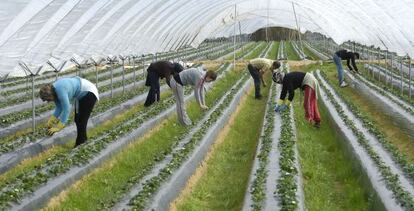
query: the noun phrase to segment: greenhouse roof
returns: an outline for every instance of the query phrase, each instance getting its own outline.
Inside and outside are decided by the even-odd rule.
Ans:
[[[148,53],[175,50],[184,45],[198,46],[205,39],[211,37],[230,36],[234,34],[233,25],[239,22],[242,33],[250,33],[267,26],[278,26],[290,28],[297,28],[293,7],[296,13],[299,26],[302,32],[309,31],[323,33],[338,43],[350,40],[367,45],[373,45],[396,52],[401,55],[414,55],[414,12],[414,1],[402,0],[397,1],[377,0],[295,0],[289,1],[275,0],[145,0],[1,0],[0,5],[0,77],[9,74],[24,75],[24,71],[18,65],[20,61],[35,69],[53,57],[55,64],[76,57],[80,60],[107,55],[124,55]]]

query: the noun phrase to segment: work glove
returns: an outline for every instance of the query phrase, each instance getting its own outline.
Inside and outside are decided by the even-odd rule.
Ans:
[[[277,105],[275,109],[275,112],[277,112],[281,113],[288,109],[289,105],[290,105],[290,101],[288,100],[282,101],[284,100],[279,99]]]
[[[59,120],[53,115],[52,115],[47,122],[46,126],[48,127],[46,128],[51,128],[51,127],[59,122]]]
[[[48,133],[50,136],[57,132],[61,131],[65,126],[62,122],[59,121],[57,125],[56,126],[49,129],[48,132]]]

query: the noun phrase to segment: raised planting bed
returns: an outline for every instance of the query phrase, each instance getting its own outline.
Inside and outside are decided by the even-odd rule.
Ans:
[[[253,59],[258,57],[262,57],[262,55],[266,53],[266,49],[268,46],[268,44],[264,42],[260,42],[255,48],[248,53],[243,56],[242,59],[248,60]]]
[[[277,58],[279,60],[287,60],[286,50],[285,45],[286,42],[284,41],[280,41],[279,46],[279,48]]]
[[[324,102],[336,123],[348,141],[349,146],[367,176],[367,185],[370,186],[375,191],[378,205],[378,209],[397,210],[410,210],[414,208],[414,201],[412,195],[412,187],[409,182],[405,179],[403,175],[399,174],[398,168],[392,165],[386,153],[381,149],[379,145],[375,145],[367,133],[367,131],[347,107],[344,103],[339,101],[339,99],[319,73],[317,71],[317,77],[321,83],[321,96]]]
[[[331,58],[331,57],[321,52],[315,48],[311,46],[308,42],[304,42],[305,46],[306,46],[305,50],[305,52],[307,48],[310,52],[311,52],[317,56],[318,57],[314,57],[314,59],[318,58],[322,60],[330,60]],[[308,55],[310,55],[309,53]]]
[[[401,76],[397,75],[390,71],[382,67],[375,65],[365,64],[365,68],[369,71],[369,73],[365,73],[364,75],[371,80],[377,82],[377,84],[381,84],[384,88],[390,89],[389,86],[390,86],[394,93],[397,93],[404,96],[406,99],[410,100],[408,94],[410,90],[414,93],[414,86],[413,82],[411,82],[411,86],[410,88],[409,80],[406,78],[401,78]]]
[[[365,89],[370,91],[370,93],[374,95],[385,104],[390,105],[388,106],[399,113],[404,117],[412,124],[414,123],[414,107],[411,103],[404,100],[399,96],[392,93],[383,88],[382,88],[363,77],[357,74],[354,75],[349,73],[348,71],[345,71],[346,75],[354,82]]]
[[[289,42],[291,43],[294,50],[299,57],[301,61],[302,60],[307,59],[307,55],[301,50],[303,49],[300,49],[298,42],[294,41]]]
[[[401,153],[400,149],[404,149],[408,147],[406,143],[398,148],[390,141],[390,137],[388,137],[382,132],[384,128],[380,128],[372,119],[366,112],[362,112],[360,106],[356,106],[354,102],[348,98],[350,97],[345,95],[344,96],[344,92],[336,86],[333,86],[330,82],[327,76],[322,72],[321,74],[324,79],[335,92],[338,97],[347,107],[353,114],[357,118],[353,121],[359,121],[361,125],[365,128],[370,135],[372,139],[376,139],[376,142],[380,143],[384,149],[388,152],[390,158],[394,161],[394,165],[398,165],[400,170],[402,170],[407,178],[412,184],[414,181],[414,165],[412,161],[410,161],[406,154]],[[405,141],[414,141],[407,136]],[[409,153],[408,151],[404,153]]]
[[[275,102],[278,98],[278,89],[276,84],[272,84],[269,94],[269,98],[267,103],[265,116],[260,138],[257,148],[255,159],[251,173],[249,184],[244,200],[243,210],[259,210],[280,209],[279,203],[276,197],[273,197],[273,189],[276,185],[276,178],[279,178],[279,153],[277,149],[277,145],[280,137],[280,132],[281,120],[280,115],[276,115],[274,111]]]
[[[298,157],[298,153],[296,143],[296,130],[292,106],[287,111],[281,114],[281,132],[278,147],[280,159],[279,160],[279,174],[280,176],[277,180],[277,184],[274,192],[277,196],[280,203],[279,203],[283,210],[305,210],[302,177]],[[287,72],[291,72],[288,64],[284,63],[282,68]]]
[[[285,45],[286,45],[285,49],[288,61],[289,60],[293,60],[298,61],[296,60],[301,60],[301,59],[297,53],[295,51],[292,45],[292,42],[290,41],[288,42],[286,42]]]
[[[279,47],[280,43],[276,41],[273,41],[272,44],[272,46],[266,58],[274,60],[278,59],[277,56],[279,49]]]

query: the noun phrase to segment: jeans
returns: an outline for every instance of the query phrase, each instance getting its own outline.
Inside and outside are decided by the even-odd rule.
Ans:
[[[91,92],[87,94],[79,100],[79,106],[78,111],[75,111],[75,122],[77,129],[77,135],[75,147],[86,142],[87,138],[87,126],[88,120],[92,111],[97,100],[96,96]]]
[[[255,91],[255,96],[256,98],[260,98],[261,97],[260,90],[261,81],[260,78],[259,71],[250,64],[249,63],[248,68],[249,72],[252,77],[254,81]]]
[[[338,77],[339,83],[340,85],[344,80],[344,73],[341,61],[341,58],[336,54],[334,54],[333,57],[334,62],[337,68]]]

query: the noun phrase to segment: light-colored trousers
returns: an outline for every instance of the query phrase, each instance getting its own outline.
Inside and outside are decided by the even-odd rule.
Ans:
[[[187,114],[185,105],[184,94],[184,87],[180,84],[177,82],[176,82],[174,78],[171,78],[170,82],[171,88],[173,92],[176,102],[176,109],[179,122],[184,125],[191,125],[192,123],[190,119]]]

